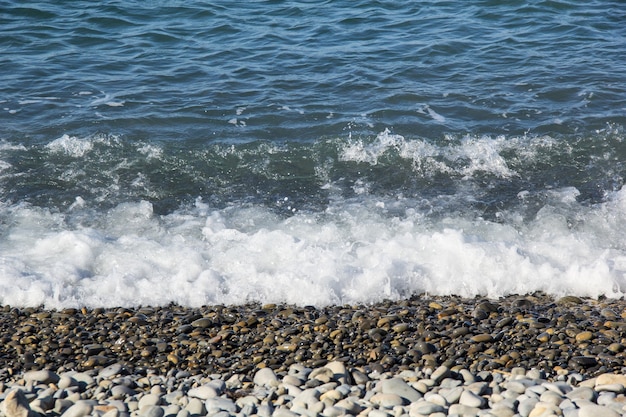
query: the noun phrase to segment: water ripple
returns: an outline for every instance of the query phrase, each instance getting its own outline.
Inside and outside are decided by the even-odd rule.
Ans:
[[[486,1],[461,6],[459,2],[423,2],[402,4],[364,0],[355,2],[245,3],[235,8],[220,2],[210,5],[199,2],[125,2],[75,3],[72,8],[27,1],[20,8],[6,3],[0,9],[0,76],[6,81],[1,94],[7,110],[0,113],[0,120],[8,131],[25,131],[42,139],[76,129],[89,133],[91,121],[105,131],[123,133],[134,117],[136,131],[150,131],[170,116],[172,123],[189,120],[188,132],[220,132],[221,139],[251,140],[270,137],[281,140],[316,139],[329,131],[322,114],[340,116],[344,127],[368,113],[376,123],[406,134],[426,130],[436,137],[446,132],[507,133],[558,131],[575,132],[583,125],[595,130],[609,122],[624,123],[626,63],[621,58],[626,32],[622,24],[626,13],[620,2],[533,1],[518,5]],[[246,124],[229,122],[238,106],[246,106]],[[19,105],[41,96],[55,96],[59,101]],[[424,117],[424,104],[442,117]],[[168,131],[156,131],[155,135],[169,141]],[[96,106],[85,91],[103,100]],[[275,111],[287,107],[298,111]]]

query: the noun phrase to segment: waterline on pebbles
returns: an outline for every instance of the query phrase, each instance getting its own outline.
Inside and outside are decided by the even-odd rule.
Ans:
[[[398,302],[387,302],[369,306],[335,306],[321,309],[278,305],[214,306],[192,309],[178,306],[54,311],[5,307],[0,310],[1,337],[0,354],[0,414],[9,417],[32,417],[39,415],[74,417],[89,415],[160,417],[169,416],[233,415],[320,416],[361,415],[383,416],[460,415],[530,416],[553,415],[577,416],[626,414],[624,351],[626,325],[624,300],[595,300],[566,297],[556,299],[536,294],[492,300],[421,296]]]

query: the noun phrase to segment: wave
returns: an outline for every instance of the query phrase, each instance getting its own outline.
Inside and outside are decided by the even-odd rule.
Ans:
[[[0,184],[3,196],[0,211],[0,304],[50,307],[163,305],[172,302],[188,305],[282,302],[303,305],[353,304],[403,298],[418,293],[495,296],[540,291],[555,295],[622,297],[626,289],[626,193],[622,188],[620,153],[623,135],[617,126],[589,138],[448,136],[438,141],[404,137],[385,130],[376,136],[323,139],[311,144],[276,143],[220,144],[177,151],[162,144],[129,141],[120,136],[98,135],[82,138],[65,135],[43,146],[3,142],[0,147]]]

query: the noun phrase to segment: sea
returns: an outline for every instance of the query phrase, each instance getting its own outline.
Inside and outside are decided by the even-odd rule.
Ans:
[[[626,294],[626,5],[625,1],[530,0],[526,1],[252,0],[243,2],[186,0],[0,1],[0,304],[13,306],[90,307],[282,303],[317,306],[368,304],[425,294],[491,298],[532,293],[618,298]]]

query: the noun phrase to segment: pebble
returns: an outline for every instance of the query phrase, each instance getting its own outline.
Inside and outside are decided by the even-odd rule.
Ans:
[[[410,404],[409,411],[410,416],[429,416],[435,413],[442,412],[446,409],[443,406],[426,401],[421,401]]]
[[[48,370],[36,370],[30,371],[25,373],[23,378],[27,382],[43,383],[45,384],[58,382],[59,378],[56,374]]]
[[[128,396],[134,396],[136,393],[136,391],[132,389],[125,385],[114,385],[110,390],[112,398],[117,399],[121,399]]]
[[[480,409],[476,407],[469,406],[464,404],[452,404],[449,409],[449,415],[468,416],[475,416],[479,413]]]
[[[384,408],[392,408],[395,406],[399,406],[404,404],[403,398],[396,394],[386,393],[377,393],[370,397],[369,402]]]
[[[592,405],[585,405],[581,407],[578,411],[578,417],[619,417],[620,415],[618,412],[609,408],[591,404]]]
[[[596,377],[595,382],[596,386],[601,385],[605,385],[620,384],[626,387],[626,374],[614,374],[604,373]]]
[[[6,417],[29,417],[32,415],[29,403],[24,393],[21,389],[15,389],[8,393],[5,398],[0,407],[0,409]]]
[[[98,376],[101,378],[105,379],[110,378],[117,375],[122,371],[123,367],[120,363],[114,363],[107,367],[106,367],[99,371]]]
[[[62,417],[81,417],[89,415],[93,410],[94,405],[95,405],[93,400],[79,400],[61,414]]]
[[[423,396],[419,392],[410,386],[403,380],[400,378],[393,378],[389,379],[383,380],[381,384],[383,393],[391,394],[396,395],[400,397],[405,399],[409,403],[414,402],[419,400]]]
[[[446,366],[441,365],[431,374],[431,379],[436,383],[440,382],[443,379],[449,375],[450,371],[450,369]]]
[[[187,403],[184,407],[184,411],[185,410],[190,413],[189,414],[197,416],[204,415],[206,414],[206,409],[205,404],[202,400],[195,398],[190,398]]]
[[[163,417],[165,413],[165,411],[162,407],[154,405],[149,405],[142,407],[139,409],[138,416],[143,417]]]
[[[480,334],[472,337],[471,340],[478,343],[481,342],[492,342],[493,340],[493,336],[490,334]]]
[[[235,413],[237,409],[236,405],[231,399],[227,398],[210,398],[205,403],[206,409],[208,414],[214,414],[220,411],[225,411]]]
[[[482,408],[486,402],[485,398],[482,397],[468,390],[464,390],[460,396],[459,401],[460,404],[465,405],[469,407]]]
[[[367,374],[367,368],[351,369],[340,363],[327,363],[314,369],[296,363],[278,374],[268,367],[259,369],[252,380],[243,375],[214,374],[201,379],[182,373],[176,377],[154,373],[120,376],[121,368],[103,368],[107,371],[88,372],[77,377],[90,384],[68,385],[77,391],[63,398],[54,399],[62,389],[52,383],[31,385],[32,392],[23,390],[19,384],[20,376],[3,381],[0,410],[5,417],[36,417],[35,412],[45,416],[80,417],[91,415],[111,417],[154,417],[249,416],[315,416],[336,417],[364,413],[378,417],[407,415],[413,417],[446,415],[465,416],[525,417],[560,416],[617,416],[625,414],[624,374],[603,373],[592,379],[579,378],[577,372],[557,373],[550,380],[545,373],[518,368],[511,374],[483,371],[475,374],[461,368],[438,367],[433,371],[425,369],[406,370],[400,373],[372,372],[358,384],[350,376],[356,372]],[[44,377],[42,372],[37,378],[28,377],[33,382]],[[307,386],[313,381],[317,381],[316,387]],[[69,379],[68,373],[57,380]],[[60,375],[53,372],[46,379]],[[110,387],[107,392],[102,390],[102,386]]]
[[[147,406],[151,406],[160,405],[161,400],[161,396],[154,394],[151,393],[149,394],[144,395],[139,399],[138,404],[138,408],[141,409]]]
[[[594,335],[591,331],[584,331],[579,333],[575,336],[575,340],[578,342],[581,342],[588,341],[592,339],[593,339]]]
[[[557,301],[540,294],[494,300],[426,296],[368,306],[332,306],[321,308],[271,305],[209,306],[193,309],[176,306],[46,312],[42,309],[0,308],[0,414],[7,417],[83,417],[201,417],[206,415],[227,416],[319,416],[370,415],[374,417],[436,415],[520,417],[555,415],[570,417],[626,415],[626,368],[624,363],[625,300],[566,298]]]
[[[206,385],[202,385],[202,386],[194,388],[188,391],[188,396],[191,397],[197,398],[202,400],[206,400],[210,398],[214,398],[218,396],[217,391],[213,387]]]
[[[278,379],[274,372],[271,368],[262,368],[255,374],[253,382],[257,385],[266,386],[264,387],[278,386]]]

